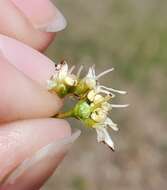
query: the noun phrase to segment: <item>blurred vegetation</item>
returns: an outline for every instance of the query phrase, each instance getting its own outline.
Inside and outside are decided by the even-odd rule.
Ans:
[[[167,103],[166,99],[167,89],[166,83],[167,79],[167,1],[163,0],[107,0],[103,1],[99,0],[80,0],[76,1],[68,0],[56,0],[56,4],[62,11],[68,20],[69,26],[65,31],[58,35],[55,41],[46,53],[57,62],[64,58],[69,60],[70,64],[85,64],[85,66],[92,64],[96,64],[97,70],[99,72],[114,65],[115,69],[112,76],[105,77],[103,82],[118,88],[126,89],[130,93],[125,97],[118,98],[122,102],[127,102],[131,104],[129,110],[119,111],[115,110],[113,114],[113,119],[119,123],[121,130],[119,134],[113,134],[116,143],[120,149],[114,154],[101,145],[96,144],[95,134],[86,132],[76,144],[56,176],[47,184],[48,189],[75,190],[134,190],[142,189],[151,190],[158,189],[165,190],[167,185],[166,179],[167,175],[167,164],[166,160],[167,150],[167,140],[166,136],[167,132],[166,123]]]

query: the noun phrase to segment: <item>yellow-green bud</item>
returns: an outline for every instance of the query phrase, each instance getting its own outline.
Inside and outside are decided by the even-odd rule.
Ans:
[[[91,111],[90,105],[85,101],[79,101],[79,103],[77,103],[74,109],[74,115],[78,118],[82,120],[82,119],[86,119],[90,117]]]

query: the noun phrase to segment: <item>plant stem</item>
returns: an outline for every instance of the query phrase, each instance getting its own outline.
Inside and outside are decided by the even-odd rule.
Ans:
[[[72,117],[74,116],[74,114],[73,110],[71,110],[63,113],[59,113],[53,116],[53,118],[58,118],[62,119]]]

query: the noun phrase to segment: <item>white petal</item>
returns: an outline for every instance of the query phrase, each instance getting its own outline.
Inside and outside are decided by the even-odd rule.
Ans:
[[[90,67],[88,71],[88,73],[86,77],[89,78],[91,78],[95,80],[96,79],[95,72],[94,68],[92,67]]]
[[[106,90],[110,92],[115,92],[121,94],[126,94],[128,92],[124,91],[118,90],[111,88],[110,88],[103,86],[98,86],[101,88]]]
[[[113,129],[114,131],[118,131],[120,129],[117,127],[117,123],[116,125],[108,116],[104,123],[106,125]]]
[[[111,68],[99,74],[96,78],[97,79],[98,79],[107,74],[113,71],[114,69],[115,68]]]
[[[78,77],[76,78],[79,78],[82,71],[84,67],[82,64],[79,68],[76,76]]]
[[[95,80],[92,78],[87,78],[86,76],[86,81],[85,79],[86,85],[89,87],[87,88],[94,89],[96,86],[96,80]]]
[[[59,72],[59,77],[58,75],[60,81],[61,80],[62,80],[67,76],[68,72],[68,64],[66,63],[64,63],[61,68]]]
[[[68,73],[71,74],[75,68],[77,66],[73,65],[69,70]]]
[[[129,104],[121,105],[111,104],[112,108],[125,108],[129,106]]]
[[[99,142],[103,142],[105,140],[104,135],[104,131],[103,133],[102,129],[96,128],[97,136],[97,141]]]
[[[51,76],[50,80],[57,80],[58,78],[58,76],[59,72],[57,71]]]
[[[102,142],[106,144],[113,150],[114,150],[114,144],[109,134],[105,128],[98,128],[96,129],[97,133],[97,138],[98,142]]]
[[[101,86],[97,86],[96,90],[98,94],[99,93],[102,93],[107,95],[111,95],[113,99],[115,97],[115,96],[116,95],[111,92],[107,90],[103,89],[101,89]]]

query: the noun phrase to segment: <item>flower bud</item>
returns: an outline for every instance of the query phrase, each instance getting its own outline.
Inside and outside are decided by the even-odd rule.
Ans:
[[[107,112],[111,110],[111,104],[107,102],[104,102],[101,107],[105,112]]]
[[[104,122],[104,121],[107,117],[106,113],[100,108],[98,108],[95,110],[94,111],[91,115],[91,117],[94,121],[99,122],[99,123]]]
[[[82,120],[82,119],[86,119],[90,117],[91,111],[90,105],[85,101],[79,101],[76,105],[74,109],[74,113],[75,117],[76,117]]]
[[[104,99],[104,97],[102,95],[98,94],[94,97],[94,104],[96,104],[101,103]]]
[[[66,76],[64,80],[65,83],[69,86],[76,86],[77,84],[77,80],[75,76],[73,75],[69,75],[71,76]]]
[[[90,100],[92,103],[96,95],[96,92],[93,90],[92,90],[88,93],[87,97],[89,101]]]

